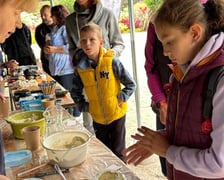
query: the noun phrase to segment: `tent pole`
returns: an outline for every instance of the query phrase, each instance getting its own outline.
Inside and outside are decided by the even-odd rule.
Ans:
[[[50,3],[51,7],[54,6],[54,0],[50,0]]]
[[[128,9],[129,13],[130,31],[131,46],[132,58],[133,74],[137,87],[135,94],[136,110],[137,119],[138,127],[142,126],[141,125],[140,107],[140,96],[139,87],[137,71],[136,55],[135,46],[135,34],[134,17],[133,4],[133,0],[128,0]]]

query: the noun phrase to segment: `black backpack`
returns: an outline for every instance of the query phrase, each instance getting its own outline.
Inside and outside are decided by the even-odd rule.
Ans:
[[[209,73],[207,89],[206,91],[205,98],[203,105],[203,115],[204,119],[211,119],[212,115],[212,112],[213,108],[212,103],[213,97],[216,91],[217,85],[219,81],[224,75],[224,66],[220,66],[216,68],[215,68]]]

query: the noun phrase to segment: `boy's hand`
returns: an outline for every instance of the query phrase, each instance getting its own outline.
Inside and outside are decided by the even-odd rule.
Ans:
[[[118,99],[118,104],[119,106],[124,102],[122,100]]]

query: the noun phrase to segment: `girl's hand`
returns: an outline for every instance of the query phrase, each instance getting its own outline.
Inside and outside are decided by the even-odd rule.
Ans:
[[[143,147],[137,142],[135,144],[122,151],[122,153],[124,156],[123,160],[127,163],[129,164],[133,163],[135,166],[139,164],[144,160],[151,156],[154,153],[152,153],[147,149]]]
[[[0,179],[3,180],[11,180],[9,178],[3,175],[0,175]]]
[[[138,131],[141,132],[131,136],[135,139],[138,140],[138,144],[143,148],[162,157],[166,157],[166,152],[170,145],[166,138],[159,133],[160,132],[154,131],[146,127],[142,126],[141,128],[138,128]]]
[[[138,128],[139,133],[136,134],[131,136],[133,138],[138,141],[133,145],[124,150],[122,153],[124,156],[124,161],[128,163],[132,163],[135,165],[137,165],[147,158],[151,156],[154,153],[162,157],[166,157],[166,152],[170,145],[166,139],[158,132],[152,130],[143,126],[144,127]]]

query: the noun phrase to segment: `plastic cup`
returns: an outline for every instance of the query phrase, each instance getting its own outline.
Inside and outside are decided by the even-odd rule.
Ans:
[[[23,132],[25,142],[27,149],[31,150],[32,151],[38,150],[40,147],[40,127],[38,126],[27,126],[22,129],[22,134]]]
[[[0,118],[7,118],[9,115],[10,104],[9,100],[10,102],[9,97],[5,97],[6,99],[6,100],[4,103],[1,99],[0,102]]]
[[[44,99],[42,100],[42,104],[44,108],[45,109],[46,109],[51,106],[54,106],[55,104],[55,99]]]

